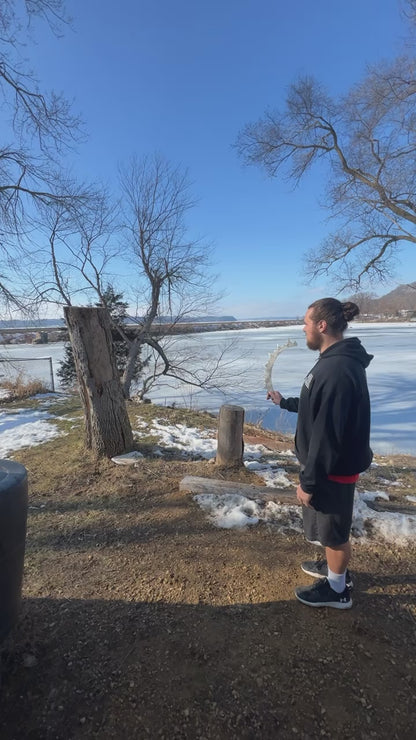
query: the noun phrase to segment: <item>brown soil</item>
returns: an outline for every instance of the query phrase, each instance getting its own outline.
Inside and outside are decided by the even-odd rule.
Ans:
[[[3,646],[1,668],[0,737],[9,740],[77,740],[83,738],[250,739],[323,738],[414,738],[416,687],[415,656],[416,632],[414,550],[378,544],[355,547],[353,609],[346,611],[307,608],[293,599],[294,586],[313,582],[298,568],[301,561],[319,554],[297,534],[284,535],[265,525],[239,530],[214,529],[189,494],[179,493],[178,482],[187,474],[220,477],[217,468],[205,462],[146,458],[136,469],[120,468],[107,461],[97,464],[66,449],[65,437],[46,446],[57,465],[55,479],[46,486],[41,470],[28,453],[14,456],[27,464],[30,473],[30,503],[23,598],[20,621]],[[222,476],[251,483],[255,477],[244,470]]]

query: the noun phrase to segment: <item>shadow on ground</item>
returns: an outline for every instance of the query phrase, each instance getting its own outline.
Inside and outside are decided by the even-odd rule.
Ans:
[[[354,608],[348,611],[311,609],[291,600],[262,603],[219,606],[199,604],[43,598],[24,598],[20,622],[3,647],[1,668],[0,737],[9,740],[101,738],[263,738],[401,738],[414,738],[415,665],[416,625],[407,607],[409,594],[395,594],[394,603],[382,590],[401,578],[400,574],[377,579],[377,593],[361,592],[354,595]],[[359,576],[362,587],[371,581],[364,572]]]

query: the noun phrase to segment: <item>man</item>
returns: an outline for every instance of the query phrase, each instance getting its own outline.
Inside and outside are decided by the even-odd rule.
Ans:
[[[319,359],[305,379],[299,398],[285,398],[277,391],[272,391],[266,396],[282,408],[299,413],[295,441],[296,454],[300,464],[300,482],[297,488],[297,498],[302,505],[305,536],[308,541],[320,543],[325,549],[326,559],[322,561],[310,561],[302,563],[302,570],[319,579],[311,587],[299,587],[294,591],[298,600],[309,606],[347,609],[352,606],[351,590],[352,582],[347,568],[351,555],[350,535],[355,485],[360,473],[369,467],[372,459],[372,452],[369,445],[370,423],[370,406],[365,369],[372,359],[356,337],[344,339],[343,333],[349,323],[359,312],[358,306],[352,302],[343,303],[333,298],[323,298],[310,305],[305,315],[303,330],[308,348],[320,351]]]

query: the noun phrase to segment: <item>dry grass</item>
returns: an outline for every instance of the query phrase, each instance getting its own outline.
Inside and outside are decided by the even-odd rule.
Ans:
[[[1,400],[8,403],[17,400],[27,399],[42,393],[48,392],[48,389],[41,379],[28,379],[24,372],[20,372],[14,380],[3,380],[1,383],[1,388],[5,390],[9,394]]]

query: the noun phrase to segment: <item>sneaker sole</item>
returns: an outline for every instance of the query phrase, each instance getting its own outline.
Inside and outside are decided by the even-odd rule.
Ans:
[[[316,608],[325,607],[333,608],[343,610],[351,608],[353,604],[352,599],[349,600],[349,602],[341,603],[343,602],[312,602],[302,599],[299,595],[295,593],[296,598],[302,603],[308,606],[313,607],[318,607]]]
[[[322,575],[307,569],[305,569],[301,564],[301,570],[308,575],[314,578],[319,579],[323,579],[327,577],[326,575]],[[346,582],[346,584],[347,588],[352,589],[353,587],[353,583],[351,579],[350,581]]]

